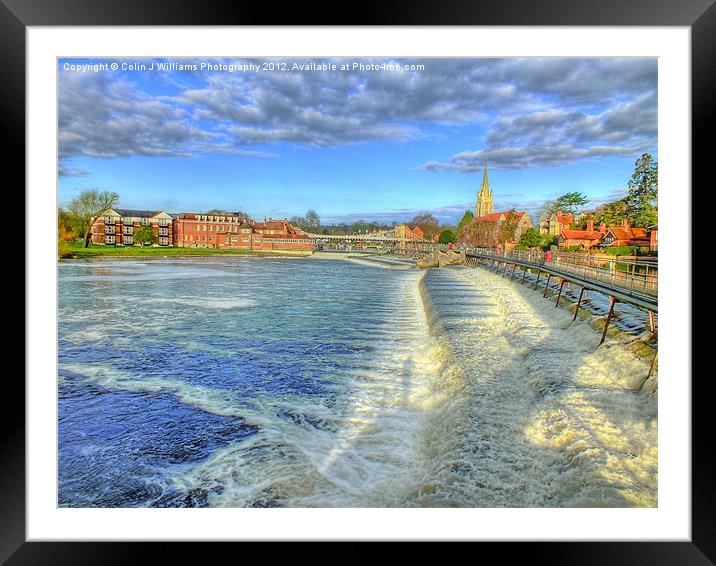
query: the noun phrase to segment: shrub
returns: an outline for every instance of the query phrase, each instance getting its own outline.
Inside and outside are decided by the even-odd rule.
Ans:
[[[609,247],[605,248],[605,252],[609,255],[623,256],[628,255],[636,255],[639,249],[638,247],[634,246],[619,246],[617,247]]]
[[[61,259],[67,258],[71,258],[73,254],[72,253],[69,243],[67,241],[60,239],[58,242],[58,258]]]

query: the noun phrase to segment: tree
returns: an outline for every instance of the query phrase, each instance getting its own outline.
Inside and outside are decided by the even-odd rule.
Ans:
[[[461,242],[479,247],[485,247],[490,248],[495,247],[498,240],[497,235],[498,224],[495,222],[483,221],[474,221],[464,228],[459,240]]]
[[[320,218],[315,210],[309,209],[305,216],[294,216],[289,220],[292,225],[297,226],[307,231],[314,233],[319,233],[321,228]]]
[[[589,202],[588,198],[580,192],[569,192],[557,198],[554,204],[555,204],[556,210],[566,213],[576,213],[578,209]]]
[[[587,212],[583,213],[579,219],[575,221],[574,225],[574,229],[581,230],[585,230],[587,225],[587,221],[591,220],[595,222],[595,225],[598,221],[596,212]]]
[[[443,230],[439,236],[439,243],[443,244],[454,243],[456,240],[456,236],[454,232],[450,230]]]
[[[227,212],[226,210],[218,209],[212,209],[204,213],[206,215],[215,215],[222,216],[226,214]]]
[[[608,203],[598,208],[595,213],[599,223],[603,223],[607,225],[618,225],[624,217],[628,217],[628,205],[625,198],[620,200]]]
[[[462,233],[466,226],[468,226],[474,217],[474,215],[471,210],[467,209],[459,222],[457,226],[456,232],[456,236],[459,237]]]
[[[556,200],[548,200],[543,203],[536,211],[537,217],[540,221],[543,219],[548,219],[554,214],[558,211],[558,208]]]
[[[305,225],[305,217],[299,216],[292,216],[289,220],[290,224],[297,227],[303,228]]]
[[[306,214],[305,219],[305,228],[312,231],[317,232],[320,228],[320,218],[315,210],[309,209]]]
[[[635,169],[628,183],[629,192],[625,198],[629,220],[636,226],[646,227],[658,223],[658,211],[657,207],[658,197],[658,164],[649,153],[644,153],[635,163]]]
[[[67,242],[74,241],[77,237],[74,231],[74,229],[71,216],[69,212],[59,207],[58,212],[58,239]]]
[[[134,242],[143,245],[146,243],[155,244],[158,240],[158,236],[154,232],[150,226],[142,226],[135,231],[133,237]]]
[[[506,218],[504,222],[498,222],[498,241],[503,244],[514,240],[517,227],[517,213],[515,209],[511,209],[506,215]]]
[[[119,195],[114,192],[91,190],[87,191],[83,191],[79,196],[72,199],[68,205],[68,209],[70,220],[74,230],[75,234],[84,238],[84,246],[86,249],[89,245],[91,234],[91,230],[96,220],[115,205],[119,199]]]
[[[430,240],[439,230],[439,221],[432,214],[424,213],[415,216],[409,223],[410,226],[419,226],[422,230],[424,234],[424,238]]]
[[[518,244],[522,248],[532,248],[541,247],[543,239],[538,229],[533,227],[529,227],[521,237]]]

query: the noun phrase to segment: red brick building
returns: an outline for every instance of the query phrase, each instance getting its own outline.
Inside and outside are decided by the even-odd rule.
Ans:
[[[633,246],[650,249],[650,237],[645,228],[634,228],[630,227],[627,219],[622,219],[620,227],[609,227],[604,236],[603,242],[605,246],[612,246],[616,247],[625,246]]]
[[[577,246],[582,249],[590,249],[600,246],[607,231],[606,225],[602,224],[598,230],[594,230],[594,221],[589,219],[585,230],[562,229],[560,234],[559,245],[560,248],[576,247]]]
[[[156,245],[161,246],[194,247],[224,249],[270,250],[287,250],[310,251],[314,250],[314,244],[302,231],[292,226],[288,220],[268,220],[263,223],[258,223],[237,213],[208,214],[185,213],[172,215],[163,211],[150,211],[119,209],[110,209],[93,223],[91,235],[91,242],[101,245],[141,245],[134,238],[135,231],[144,226],[149,226],[157,237]]]
[[[658,231],[656,225],[648,229],[630,227],[627,219],[622,219],[621,224],[615,227],[608,227],[604,224],[600,225],[599,229],[595,231],[593,220],[588,220],[586,230],[563,229],[560,234],[559,247],[564,248],[578,246],[583,249],[590,249],[598,247],[614,247],[631,246],[640,248],[643,250],[658,251]]]
[[[164,211],[149,211],[122,209],[110,209],[94,222],[91,232],[91,241],[96,244],[103,245],[139,245],[141,242],[134,242],[134,233],[143,226],[149,226],[157,237],[157,245],[162,246],[174,245],[174,229],[173,216]]]
[[[263,223],[259,223],[235,213],[211,214],[182,213],[175,217],[175,245],[179,247],[193,247],[227,249],[266,250],[287,250],[310,251],[314,249],[313,243],[303,232],[292,226],[288,220],[268,220]]]

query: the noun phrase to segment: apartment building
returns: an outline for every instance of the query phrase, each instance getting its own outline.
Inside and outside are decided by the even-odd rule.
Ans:
[[[135,242],[134,233],[143,226],[149,226],[157,237],[157,245],[162,246],[174,245],[174,219],[172,215],[164,211],[152,211],[121,209],[117,208],[108,210],[96,220],[92,227],[91,236],[92,243],[102,245],[138,245],[143,242]]]

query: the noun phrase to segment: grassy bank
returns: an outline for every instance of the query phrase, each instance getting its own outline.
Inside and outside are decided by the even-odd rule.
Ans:
[[[102,246],[91,244],[88,248],[84,248],[82,243],[70,243],[68,247],[71,258],[78,259],[98,257],[137,257],[148,258],[198,256],[220,256],[275,257],[279,256],[288,257],[302,257],[308,255],[312,252],[278,250],[274,251],[239,250],[202,248],[156,247],[148,246],[143,247],[127,246]]]

